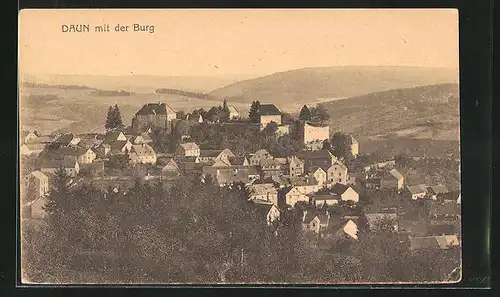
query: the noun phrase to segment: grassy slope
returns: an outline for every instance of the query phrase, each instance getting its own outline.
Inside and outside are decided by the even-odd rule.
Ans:
[[[411,88],[394,90],[369,94],[352,98],[324,103],[331,117],[330,123],[333,130],[348,132],[363,137],[374,139],[416,139],[459,140],[459,109],[458,84],[441,84]]]
[[[309,104],[332,100],[327,98],[340,98],[356,96],[375,92],[433,84],[448,83],[457,83],[458,74],[456,70],[437,68],[400,67],[326,67],[324,68],[307,68],[278,73],[254,79],[246,80],[234,83],[211,92],[210,95],[220,97],[229,97],[230,101],[247,103],[257,99],[263,102],[273,102],[283,109],[296,109],[301,107],[304,103]]]

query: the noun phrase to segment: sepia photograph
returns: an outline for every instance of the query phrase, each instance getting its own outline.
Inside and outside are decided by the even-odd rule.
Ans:
[[[459,63],[458,9],[24,9],[19,12],[18,108],[19,242],[21,281],[23,285],[142,285],[253,285],[431,284],[458,283],[462,276]]]

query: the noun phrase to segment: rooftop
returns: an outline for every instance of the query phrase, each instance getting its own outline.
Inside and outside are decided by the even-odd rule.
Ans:
[[[277,107],[273,104],[261,104],[259,110],[259,114],[262,115],[281,115],[281,113]]]

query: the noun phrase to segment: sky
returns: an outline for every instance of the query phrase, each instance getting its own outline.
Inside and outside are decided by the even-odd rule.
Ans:
[[[406,66],[458,68],[458,11],[453,9],[415,10],[358,9],[344,10],[331,9],[311,10],[213,10],[65,10],[22,10],[19,16],[19,69],[22,74],[108,75],[113,76],[129,75],[194,76],[266,75],[277,72],[308,67],[350,66]],[[62,32],[62,25],[88,24],[91,32]],[[154,33],[133,31],[133,24],[154,25]],[[110,24],[110,32],[94,32],[94,26]],[[130,26],[127,32],[115,32],[114,28],[117,24]]]

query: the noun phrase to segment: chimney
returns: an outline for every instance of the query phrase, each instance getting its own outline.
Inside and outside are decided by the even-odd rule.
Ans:
[[[303,213],[302,221],[304,221],[307,214],[307,210],[306,209]]]

